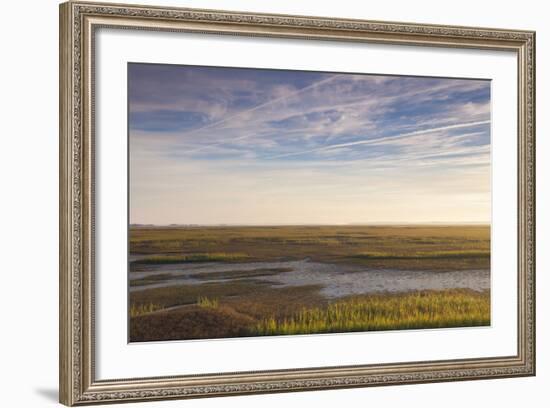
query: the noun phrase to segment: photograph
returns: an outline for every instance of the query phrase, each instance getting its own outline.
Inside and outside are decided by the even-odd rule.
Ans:
[[[303,390],[322,397],[321,406],[347,403],[343,388],[364,388],[371,398],[408,405],[411,393],[428,383],[436,403],[448,397],[448,387],[465,387],[472,392],[454,393],[457,406],[472,405],[470,399],[494,405],[495,395],[511,405],[523,405],[525,395],[538,395],[537,327],[536,266],[536,166],[536,48],[543,19],[528,20],[521,7],[501,16],[492,5],[464,7],[464,16],[434,5],[403,4],[403,11],[382,3],[365,7],[320,9],[289,6],[208,8],[208,4],[162,5],[99,3],[75,0],[59,4],[56,51],[41,47],[59,62],[43,64],[59,74],[59,103],[39,104],[38,114],[59,124],[58,189],[41,182],[41,187],[60,196],[40,202],[59,204],[58,239],[43,241],[57,247],[58,287],[44,292],[44,284],[32,286],[41,292],[57,295],[58,324],[38,319],[58,331],[58,401],[67,406],[206,398],[214,404],[223,396],[254,405],[262,393],[276,405],[284,394],[294,401]],[[470,380],[505,379],[494,383],[496,392],[477,392]],[[5,235],[21,246],[21,217],[12,217],[19,233]],[[45,120],[17,120],[17,126],[43,126]],[[17,169],[29,161],[8,149]],[[523,380],[526,392],[505,392]],[[28,168],[33,181],[44,172]],[[45,87],[56,88],[55,82],[40,79]],[[53,106],[60,108],[57,116],[48,111]]]
[[[137,342],[384,331],[491,326],[491,80],[486,78],[461,78],[207,66],[127,62],[128,156],[128,342]]]

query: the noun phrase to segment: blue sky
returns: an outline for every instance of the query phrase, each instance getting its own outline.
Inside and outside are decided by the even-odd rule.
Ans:
[[[455,79],[210,67],[142,64],[129,64],[130,219],[132,223],[249,224],[336,224],[359,223],[490,222],[490,82],[485,80]]]

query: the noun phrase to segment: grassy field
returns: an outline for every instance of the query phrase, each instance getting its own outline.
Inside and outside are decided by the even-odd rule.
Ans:
[[[239,288],[231,285],[231,289],[213,287],[207,292],[215,294],[212,298],[201,295],[193,297],[192,293],[202,293],[198,288],[177,287],[153,289],[154,298],[161,303],[134,303],[131,310],[130,335],[131,341],[149,341],[257,336],[386,330],[425,329],[429,328],[485,326],[490,324],[490,291],[477,292],[469,290],[422,291],[410,293],[355,296],[330,302],[318,297],[316,287],[305,287],[270,289],[266,286],[260,289],[256,288],[250,282]],[[253,292],[248,296],[231,296],[248,286]],[[182,300],[187,303],[165,311],[166,305],[180,304]]]
[[[303,259],[307,257],[319,262],[358,263],[375,267],[437,270],[489,268],[490,260],[490,227],[477,226],[310,226],[238,227],[130,228],[130,253],[152,256],[135,262],[134,266],[141,264],[225,261],[258,261]]]
[[[434,292],[420,292],[391,295],[373,295],[342,300],[329,304],[325,307],[303,308],[287,318],[279,319],[273,317],[262,320],[251,329],[251,333],[264,335],[283,334],[296,334],[361,331],[432,328],[488,325],[490,321],[490,309],[487,294],[468,291],[438,291]]]
[[[240,253],[192,253],[194,254],[174,255],[160,255],[152,256],[134,261],[132,262],[135,264],[172,264],[183,263],[206,262],[220,262],[243,261],[249,259],[248,255]]]
[[[138,341],[216,338],[269,335],[471,326],[490,325],[490,291],[478,292],[466,289],[370,294],[329,299],[322,295],[320,285],[278,286],[269,282],[270,277],[290,272],[288,268],[260,267],[242,271],[237,265],[233,271],[197,272],[189,277],[200,279],[201,284],[179,284],[130,292],[130,340]],[[265,262],[309,259],[316,262],[377,268],[441,272],[479,269],[485,270],[490,268],[490,228],[486,226],[286,226],[282,227],[176,227],[155,228],[130,228],[130,253],[140,257],[130,263],[130,273],[147,271],[154,267],[168,266],[177,268],[179,264],[210,262],[239,265],[249,262]],[[179,277],[164,272],[129,281],[133,288],[170,281]]]

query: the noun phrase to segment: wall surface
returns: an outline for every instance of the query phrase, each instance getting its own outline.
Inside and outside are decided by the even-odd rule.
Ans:
[[[3,5],[3,21],[1,25],[0,99],[2,115],[0,122],[0,168],[2,199],[0,203],[0,239],[2,280],[0,284],[0,309],[2,313],[0,358],[2,381],[2,406],[42,407],[57,405],[58,349],[57,337],[58,319],[57,231],[58,167],[58,33],[57,0],[30,0],[25,2],[8,2]],[[550,309],[550,297],[543,293],[550,288],[547,271],[550,265],[550,257],[545,248],[550,240],[550,214],[543,208],[550,208],[550,189],[543,176],[550,173],[550,161],[543,156],[550,152],[550,144],[545,136],[550,133],[550,117],[541,113],[550,111],[549,78],[545,73],[550,71],[550,28],[544,2],[527,0],[521,2],[464,0],[459,2],[389,0],[381,2],[280,0],[273,2],[246,0],[160,1],[156,4],[219,9],[446,24],[528,29],[537,31],[537,142],[538,272],[537,320],[538,376],[533,378],[512,379],[284,394],[151,403],[131,406],[197,407],[362,406],[414,407],[515,406],[547,406],[544,401],[550,381],[550,358],[546,349],[550,342],[550,328],[543,311]]]

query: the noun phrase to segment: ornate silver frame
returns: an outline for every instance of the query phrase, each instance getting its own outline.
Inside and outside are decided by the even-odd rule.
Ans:
[[[524,376],[535,375],[535,32],[525,31],[294,16],[241,13],[236,12],[77,2],[60,4],[60,402],[67,405],[277,392]],[[518,283],[518,347],[516,355],[487,358],[389,364],[330,367],[239,373],[146,378],[99,380],[95,379],[94,326],[94,175],[93,171],[94,119],[94,32],[99,27],[273,37],[421,45],[514,51],[517,55],[518,67]]]

